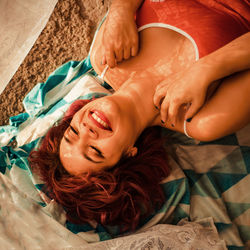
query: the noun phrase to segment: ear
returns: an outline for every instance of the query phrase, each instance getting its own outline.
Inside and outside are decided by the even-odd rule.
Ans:
[[[138,148],[136,147],[131,147],[127,150],[126,154],[128,157],[132,157],[136,156],[137,152],[138,152]]]

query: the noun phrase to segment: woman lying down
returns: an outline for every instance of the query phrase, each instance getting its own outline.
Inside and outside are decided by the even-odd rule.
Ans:
[[[116,225],[122,230],[134,230],[142,219],[161,207],[165,198],[160,182],[169,174],[171,168],[168,164],[165,150],[160,137],[159,126],[183,133],[200,141],[209,141],[231,134],[248,124],[250,120],[250,104],[249,100],[250,90],[250,46],[249,19],[229,14],[229,8],[224,7],[218,10],[220,5],[213,1],[206,5],[196,1],[179,1],[175,0],[161,1],[130,1],[114,0],[108,15],[97,34],[90,53],[91,64],[98,74],[105,73],[105,81],[110,84],[115,91],[112,95],[90,101],[77,100],[69,109],[59,125],[52,127],[44,139],[39,149],[30,153],[29,162],[32,168],[40,175],[47,185],[49,195],[65,208],[69,221],[80,223],[95,221],[105,226]],[[249,13],[249,7],[238,1],[231,9],[238,8],[244,13]],[[136,22],[133,16],[136,12]]]

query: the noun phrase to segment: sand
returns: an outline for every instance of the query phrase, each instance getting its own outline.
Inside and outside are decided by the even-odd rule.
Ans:
[[[9,117],[24,112],[22,101],[25,96],[37,83],[46,81],[47,77],[58,67],[64,63],[71,60],[78,61],[84,59],[87,55],[97,25],[107,11],[112,0],[59,0],[46,26],[38,38],[27,56],[5,89],[0,96],[0,125],[5,125],[9,123]]]

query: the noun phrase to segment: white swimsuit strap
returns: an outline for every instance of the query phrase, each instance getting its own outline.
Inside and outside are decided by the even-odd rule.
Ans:
[[[184,133],[187,137],[192,138],[192,137],[188,135],[186,125],[187,127],[187,122],[188,121],[184,120],[184,128],[183,126]]]
[[[102,72],[100,76],[100,78],[104,80],[104,77],[109,67],[107,64],[106,66]]]
[[[109,67],[107,64],[106,66],[102,72],[100,76],[98,74],[97,77],[101,82],[102,83],[104,83],[104,77]]]

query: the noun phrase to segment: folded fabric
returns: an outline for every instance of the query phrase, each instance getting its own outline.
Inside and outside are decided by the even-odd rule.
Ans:
[[[225,242],[219,238],[218,233],[211,218],[207,218],[196,222],[189,222],[185,220],[180,221],[176,226],[172,225],[162,224],[153,227],[140,233],[122,237],[98,243],[89,244],[81,237],[69,231],[55,220],[43,213],[41,207],[28,198],[14,186],[8,178],[0,173],[0,203],[5,205],[1,207],[0,220],[0,243],[2,249],[11,249],[20,250],[25,249],[29,250],[38,249],[81,249],[85,250],[90,249],[120,249],[143,249],[149,246],[152,248],[163,249],[170,247],[173,249],[189,249],[194,247],[198,247],[207,250],[213,249],[222,250],[226,249]],[[26,204],[25,208],[20,207],[13,201],[13,197],[20,199],[24,199]]]

